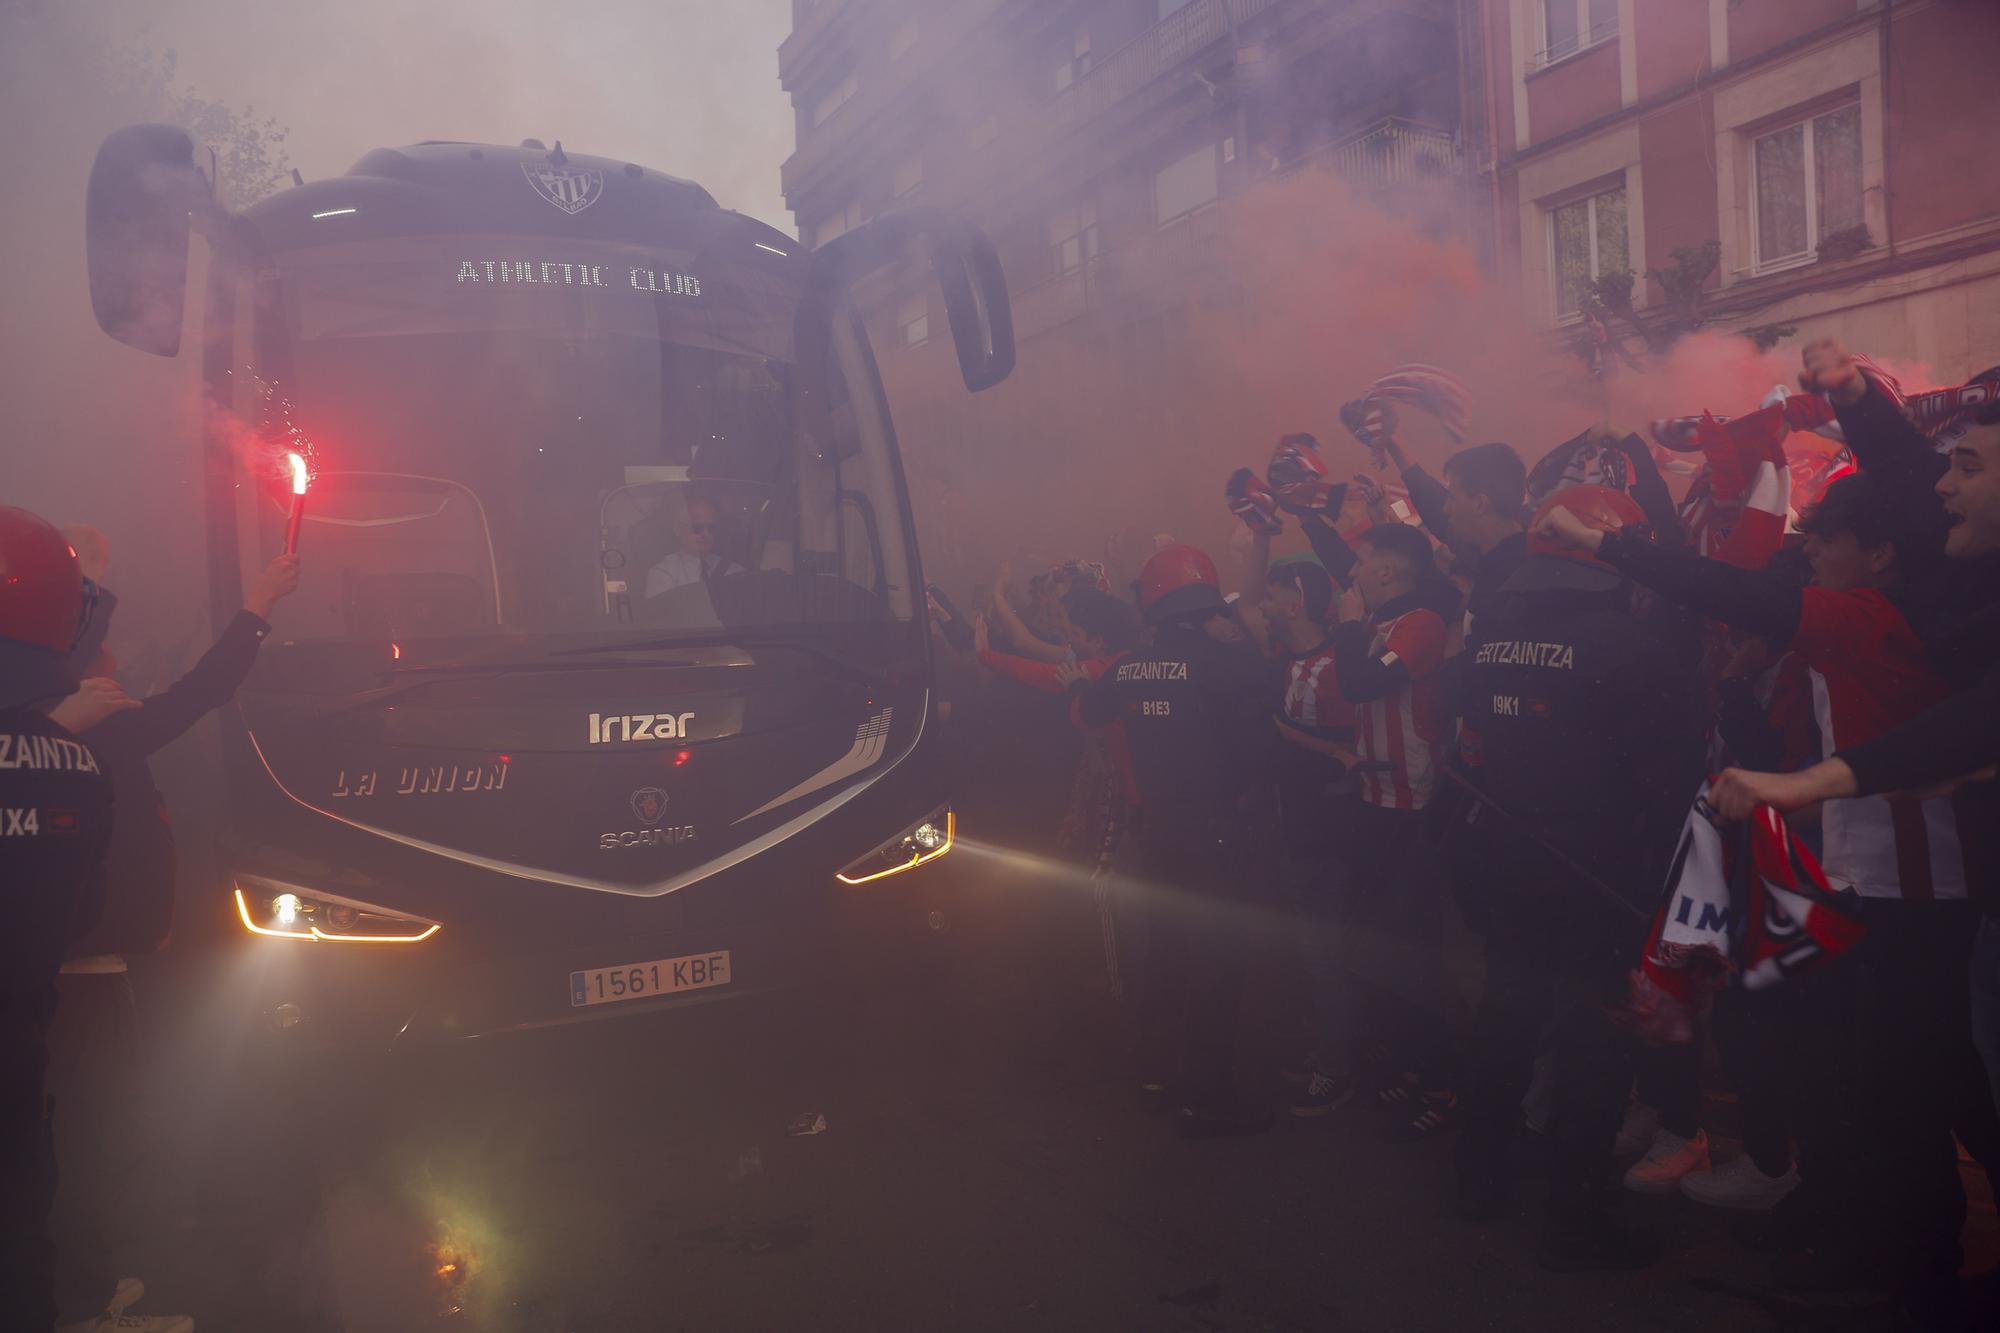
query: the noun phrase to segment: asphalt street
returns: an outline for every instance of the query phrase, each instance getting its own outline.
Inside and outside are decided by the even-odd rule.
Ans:
[[[147,961],[135,975],[148,1043],[138,1079],[144,1111],[117,1246],[151,1288],[145,1309],[194,1313],[202,1330],[815,1330],[1739,1330],[1876,1327],[1865,1305],[1792,1303],[1765,1288],[1763,1261],[1733,1242],[1729,1221],[1676,1198],[1629,1200],[1629,1212],[1664,1237],[1665,1261],[1642,1275],[1549,1276],[1532,1265],[1538,1187],[1502,1223],[1476,1228],[1451,1216],[1449,1142],[1388,1146],[1373,1111],[1279,1122],[1262,1137],[1189,1144],[1139,1105],[1122,1067],[1119,1017],[1097,970],[1095,924],[1072,880],[987,858],[935,959],[807,991],[364,1058],[286,1048],[239,1010],[222,956],[195,946]],[[1281,941],[1259,965],[1246,1019],[1244,1080],[1276,1101],[1286,999]],[[1994,1217],[1979,1184],[1973,1228],[1990,1260]]]

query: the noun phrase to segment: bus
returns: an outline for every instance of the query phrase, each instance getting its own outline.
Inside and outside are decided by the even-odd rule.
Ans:
[[[852,291],[890,267],[936,284],[967,391],[1000,384],[1015,362],[1007,289],[993,246],[971,225],[935,211],[889,214],[815,249],[717,203],[701,186],[635,164],[546,148],[436,141],[368,153],[345,176],[296,185],[236,213],[220,206],[183,130],[148,124],[117,131],[99,147],[85,201],[90,295],[101,329],[155,356],[180,355],[195,234],[208,249],[200,312],[207,596],[218,630],[241,604],[247,581],[295,541],[302,585],[278,610],[254,673],[223,719],[220,827],[210,903],[257,962],[258,1002],[275,1026],[358,1036],[476,1035],[703,1003],[811,979],[854,942],[914,948],[947,910],[956,822],[942,775],[925,585],[889,407]]]

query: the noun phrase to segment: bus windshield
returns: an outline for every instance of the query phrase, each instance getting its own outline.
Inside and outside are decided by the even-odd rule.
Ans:
[[[914,574],[893,447],[862,325],[847,308],[822,318],[820,334],[801,334],[802,262],[743,243],[743,255],[707,256],[595,244],[546,260],[515,243],[454,238],[397,238],[282,255],[258,273],[257,372],[264,439],[294,431],[311,443],[316,472],[301,538],[305,572],[288,639],[460,640],[488,635],[567,642],[578,636],[671,640],[674,633],[911,619]],[[267,560],[283,542],[289,494],[261,486],[256,560]],[[807,420],[808,378],[821,380],[826,408]],[[818,338],[824,354],[802,356],[801,343]]]

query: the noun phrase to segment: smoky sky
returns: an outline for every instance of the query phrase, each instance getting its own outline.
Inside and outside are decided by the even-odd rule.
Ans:
[[[79,7],[136,22],[134,29],[179,52],[181,80],[210,97],[254,105],[292,128],[291,155],[308,179],[342,172],[368,149],[432,138],[511,143],[527,137],[561,141],[571,151],[624,159],[699,181],[723,203],[791,231],[778,189],[778,168],[793,146],[790,104],[778,86],[776,49],[790,28],[788,0],[424,0],[348,0],[341,4],[270,3],[266,0],[172,0],[146,5],[84,0]]]
[[[370,149],[436,138],[511,143],[530,136],[580,152],[628,160],[699,181],[724,204],[792,231],[778,188],[778,168],[793,147],[789,101],[778,85],[776,50],[790,28],[788,0],[424,0],[350,0],[337,4],[227,0],[71,0],[61,7],[64,25],[105,42],[178,52],[178,85],[237,107],[251,106],[289,127],[291,159],[309,179],[341,173]]]

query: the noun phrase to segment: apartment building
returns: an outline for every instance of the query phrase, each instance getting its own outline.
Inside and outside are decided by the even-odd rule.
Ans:
[[[2000,173],[1991,168],[1992,72],[2000,63],[2000,5],[1961,0],[1480,0],[1491,147],[1476,164],[1493,186],[1495,267],[1518,287],[1529,320],[1555,330],[1576,319],[1606,275],[1632,271],[1631,301],[1640,321],[1660,327],[1692,315],[1710,328],[1839,335],[1855,348],[1921,363],[1940,381],[1957,381],[2000,360]]]
[[[1077,318],[1131,320],[1182,299],[1188,290],[1136,291],[1120,277],[1183,256],[1192,263],[1231,200],[1258,177],[1319,161],[1371,186],[1458,172],[1457,119],[1463,73],[1453,1],[1324,0],[795,0],[795,29],[780,51],[781,79],[796,105],[798,149],[783,167],[783,187],[805,241],[816,246],[879,212],[904,204],[949,207],[977,220],[998,243],[1016,299],[1018,330],[1027,341]],[[898,297],[893,342],[916,347],[927,340],[936,315],[913,288]]]

